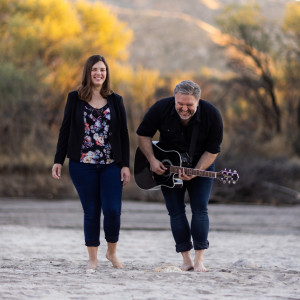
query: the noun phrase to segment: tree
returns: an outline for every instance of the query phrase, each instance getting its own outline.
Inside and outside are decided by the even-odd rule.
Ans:
[[[127,48],[132,38],[132,31],[121,22],[101,3],[91,3],[83,0],[75,2],[64,0],[32,0],[17,1],[10,4],[5,0],[6,4],[1,20],[1,46],[2,60],[11,61],[19,68],[29,70],[34,66],[39,66],[40,80],[51,87],[45,96],[53,116],[57,115],[57,110],[61,108],[62,99],[70,89],[74,87],[74,83],[79,82],[83,64],[88,56],[99,53],[105,56],[108,60],[126,60]],[[54,97],[58,101],[53,101]]]
[[[235,83],[243,86],[247,99],[255,105],[266,127],[278,133],[282,132],[282,114],[276,90],[276,70],[275,66],[276,60],[272,59],[277,45],[273,41],[273,33],[265,18],[261,14],[259,6],[255,4],[247,4],[245,5],[232,5],[226,7],[217,19],[217,21],[223,32],[227,34],[226,45],[229,56],[229,66],[236,72],[237,76]]]
[[[132,32],[126,24],[118,20],[103,3],[92,3],[82,0],[78,1],[64,0],[1,0],[0,13],[0,94],[1,112],[0,129],[2,133],[6,131],[18,136],[18,141],[11,139],[9,144],[15,152],[15,157],[27,164],[31,163],[29,156],[36,157],[38,152],[42,153],[49,151],[49,146],[45,145],[43,149],[40,140],[43,134],[37,132],[44,130],[44,136],[51,136],[46,127],[51,128],[59,121],[68,91],[76,89],[80,81],[83,64],[89,55],[100,54],[105,56],[109,63],[117,61],[124,62],[127,58],[127,49],[132,39]],[[41,146],[40,150],[33,153],[28,141],[31,136],[31,143]],[[15,121],[23,120],[22,126],[16,126]],[[9,121],[10,117],[19,116],[14,120]],[[18,153],[28,157],[22,158]]]
[[[299,30],[300,26],[300,3],[297,2],[287,4],[282,27],[286,35],[285,46],[286,46],[285,55],[283,59],[283,73],[284,81],[283,85],[284,91],[284,95],[288,103],[288,117],[289,127],[294,129],[289,131],[289,136],[293,141],[294,147],[298,154],[300,154],[300,34]]]

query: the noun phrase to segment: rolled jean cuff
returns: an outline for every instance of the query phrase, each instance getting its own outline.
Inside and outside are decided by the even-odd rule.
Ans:
[[[195,241],[195,240],[193,241],[194,247],[195,250],[199,250],[208,249],[209,247],[209,242],[208,240],[204,242]]]
[[[118,242],[119,238],[119,236],[105,236],[106,241],[110,243],[114,243]]]
[[[101,244],[100,243],[99,241],[87,241],[86,239],[85,244],[86,246],[91,247],[97,247]]]
[[[185,242],[187,243],[176,244],[176,251],[177,253],[182,252],[188,251],[192,249],[193,247],[193,246],[192,242]]]

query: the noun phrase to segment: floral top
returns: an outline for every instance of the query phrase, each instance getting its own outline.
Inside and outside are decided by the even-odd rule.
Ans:
[[[87,103],[84,108],[84,118],[85,134],[81,150],[81,155],[80,162],[94,164],[109,164],[113,162],[112,155],[111,145],[109,141],[110,128],[111,120],[111,113],[108,104],[98,110]]]

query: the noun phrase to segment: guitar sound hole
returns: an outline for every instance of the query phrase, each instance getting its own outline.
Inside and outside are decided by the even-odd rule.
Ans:
[[[169,177],[170,173],[170,167],[172,164],[170,160],[166,159],[164,160],[162,160],[163,165],[167,168],[167,169],[162,176],[167,177]]]

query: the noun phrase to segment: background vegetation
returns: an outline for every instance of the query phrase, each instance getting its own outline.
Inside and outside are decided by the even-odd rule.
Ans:
[[[131,142],[132,163],[136,146],[135,130],[148,107],[158,99],[173,94],[173,86],[181,80],[189,78],[199,83],[205,93],[205,98],[215,104],[223,115],[225,130],[222,152],[217,161],[217,169],[229,168],[238,170],[241,179],[236,186],[226,187],[219,183],[214,184],[212,201],[220,203],[247,202],[281,204],[300,203],[300,31],[300,2],[290,2],[286,5],[282,24],[275,24],[267,20],[257,4],[233,5],[226,6],[217,16],[218,31],[214,35],[224,52],[226,71],[217,73],[207,69],[170,73],[162,72],[157,68],[148,69],[142,65],[134,67],[129,62],[129,47],[134,40],[134,34],[129,24],[120,20],[105,3],[98,2],[59,0],[0,0],[0,178],[0,196],[53,198],[74,197],[76,194],[67,175],[67,167],[65,166],[63,179],[59,182],[53,180],[50,175],[58,134],[67,93],[77,88],[80,82],[83,63],[90,55],[98,53],[106,57],[111,69],[113,89],[124,97],[127,110]],[[133,182],[124,191],[124,198],[142,200],[161,200],[160,194],[155,192],[141,192]]]

